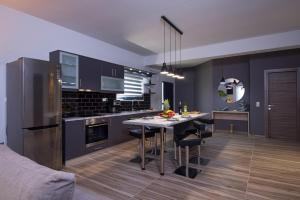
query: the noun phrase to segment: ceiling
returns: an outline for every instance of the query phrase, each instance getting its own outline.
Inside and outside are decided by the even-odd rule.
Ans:
[[[211,44],[235,40],[274,33],[300,29],[300,0],[294,0],[195,0],[91,0],[87,1],[77,0],[0,0],[1,3],[7,6],[65,27],[101,40],[144,56],[160,53],[162,52],[163,24],[159,17],[164,14],[177,26],[184,32],[182,40],[182,48],[191,48]],[[169,42],[169,29],[166,27],[167,39]],[[167,42],[167,51],[169,48],[169,43]]]

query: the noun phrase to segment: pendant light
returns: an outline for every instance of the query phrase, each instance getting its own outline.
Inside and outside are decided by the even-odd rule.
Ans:
[[[161,72],[159,73],[164,74],[168,74],[168,71],[167,66],[165,60],[165,20],[164,22],[164,62],[162,68],[161,67]]]
[[[167,76],[173,77],[174,76],[173,69],[171,61],[171,49],[172,51],[171,46],[172,48],[171,43],[171,31],[172,29],[170,25],[170,63]]]
[[[224,85],[226,83],[225,80],[223,72],[223,67],[222,70],[222,77],[220,83],[220,84]]]
[[[181,68],[181,34],[180,36],[180,62],[179,60],[180,64],[179,64]],[[180,72],[177,78],[180,79],[184,79],[184,77],[182,73],[183,72]]]
[[[173,78],[177,78],[180,76],[176,73],[177,69],[176,71],[177,63],[177,39],[176,30],[175,33],[175,63],[173,72],[174,72]]]

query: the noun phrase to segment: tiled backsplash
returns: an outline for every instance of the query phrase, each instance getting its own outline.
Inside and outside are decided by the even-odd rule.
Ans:
[[[76,92],[62,91],[62,107],[63,117],[67,117],[87,115],[91,115],[99,113],[104,113],[108,112],[108,102],[116,98],[116,94],[103,93],[89,92]],[[144,94],[144,101],[134,102],[133,104],[133,108],[137,110],[145,109],[149,109],[151,104],[150,101],[150,94]],[[127,102],[123,101],[125,102],[121,102],[121,111],[129,111],[132,109],[132,102]],[[108,101],[103,102],[103,98],[107,98]]]

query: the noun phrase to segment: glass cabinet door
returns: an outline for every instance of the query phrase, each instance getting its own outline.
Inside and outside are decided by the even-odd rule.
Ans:
[[[71,54],[64,52],[60,52],[60,60],[62,75],[62,86],[63,88],[78,89],[78,84],[79,86],[78,79],[78,71],[79,59],[77,55]]]
[[[124,79],[116,78],[105,76],[101,76],[101,89],[102,91],[119,92],[124,92]]]

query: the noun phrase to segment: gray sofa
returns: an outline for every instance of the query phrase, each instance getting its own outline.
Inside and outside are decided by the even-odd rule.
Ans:
[[[5,145],[0,145],[0,199],[7,200],[69,200],[73,199],[73,196],[75,184],[75,175],[73,174],[60,171],[56,171],[40,165],[24,157],[19,155],[11,150]]]

